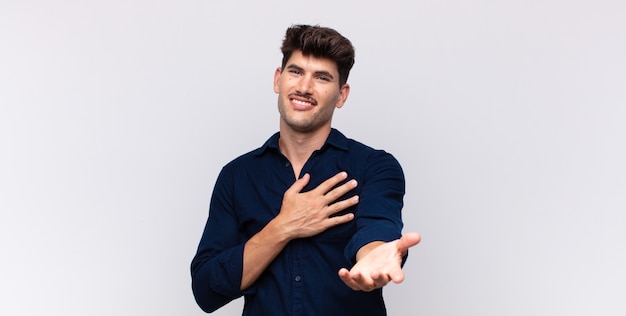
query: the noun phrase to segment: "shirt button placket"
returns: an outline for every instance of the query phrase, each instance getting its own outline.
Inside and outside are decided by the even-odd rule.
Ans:
[[[303,295],[302,291],[304,290],[303,278],[301,274],[300,274],[297,268],[294,272],[292,281],[293,283],[292,287],[293,291],[292,294],[293,302],[293,309],[291,315],[303,315],[304,310],[303,309]]]

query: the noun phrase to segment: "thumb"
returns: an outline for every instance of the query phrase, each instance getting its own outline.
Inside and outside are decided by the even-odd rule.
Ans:
[[[421,241],[421,237],[418,233],[414,232],[410,232],[405,234],[398,240],[397,246],[398,250],[403,253],[407,251],[408,249],[409,248],[416,245]]]

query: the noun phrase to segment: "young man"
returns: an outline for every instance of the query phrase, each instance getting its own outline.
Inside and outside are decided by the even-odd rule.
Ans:
[[[288,29],[281,49],[283,53],[282,66],[274,73],[274,91],[278,94],[279,130],[263,146],[232,161],[223,168],[216,182],[211,200],[208,220],[196,254],[191,265],[193,291],[198,304],[205,312],[212,312],[236,298],[245,296],[244,315],[386,315],[381,288],[391,281],[400,283],[404,277],[401,267],[409,249],[421,240],[417,233],[401,234],[402,225],[401,212],[405,190],[404,177],[401,167],[393,156],[381,150],[376,150],[349,139],[330,126],[334,110],[343,106],[351,89],[346,80],[354,61],[354,50],[350,41],[332,29],[317,26],[297,25]]]

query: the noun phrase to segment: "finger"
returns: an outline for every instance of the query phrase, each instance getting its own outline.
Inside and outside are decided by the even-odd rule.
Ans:
[[[363,291],[361,290],[369,291],[368,287],[363,285],[361,282],[362,282],[361,274],[358,272],[351,272],[348,270],[344,268],[343,268],[339,270],[339,275],[342,280],[347,285],[352,289],[356,291]]]
[[[386,274],[376,271],[371,273],[371,277],[374,282],[374,286],[375,288],[379,288],[383,287],[389,283],[390,279]]]
[[[355,179],[351,179],[353,180],[348,181],[340,186],[337,187],[326,193],[325,196],[329,202],[329,203],[334,201],[336,200],[350,191],[357,187],[358,183]]]
[[[334,176],[328,179],[323,182],[316,188],[313,190],[319,191],[320,194],[323,195],[330,191],[333,187],[339,183],[347,178],[347,173],[343,171],[338,173]]]
[[[295,181],[287,191],[287,192],[296,193],[300,193],[308,183],[310,179],[310,175],[307,173],[303,175],[303,177]]]
[[[346,209],[352,206],[357,204],[359,200],[359,196],[353,196],[354,197],[334,203],[327,208],[328,212],[327,215],[331,215]]]
[[[346,223],[354,219],[354,215],[353,213],[349,213],[339,216],[335,216],[331,217],[328,219],[329,225],[328,227],[330,227]]]
[[[358,288],[362,291],[367,292],[372,291],[375,287],[375,283],[373,279],[364,277],[360,272],[352,272],[351,271],[350,276],[353,282],[357,284]]]
[[[356,283],[354,282],[350,276],[350,271],[345,268],[341,268],[338,273],[339,276],[342,281],[349,287],[353,290],[357,291],[360,290],[360,289]]]
[[[401,268],[397,268],[399,269],[394,269],[394,271],[390,272],[389,276],[390,276],[391,281],[392,281],[395,283],[399,283],[403,282],[405,275],[404,277],[404,273]]]
[[[399,252],[404,253],[411,247],[416,245],[420,242],[421,238],[421,237],[418,233],[412,232],[410,232],[405,234],[398,240],[397,247]]]

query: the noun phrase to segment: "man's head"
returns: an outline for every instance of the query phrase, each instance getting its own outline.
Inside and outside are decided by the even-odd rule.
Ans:
[[[294,25],[287,29],[285,37],[283,41],[281,49],[283,56],[281,68],[285,70],[285,65],[292,55],[294,51],[301,51],[304,56],[310,55],[320,58],[327,58],[335,62],[339,73],[339,85],[342,86],[346,83],[351,69],[354,63],[354,49],[350,41],[333,29],[318,26],[300,25]]]

